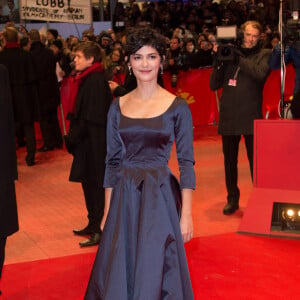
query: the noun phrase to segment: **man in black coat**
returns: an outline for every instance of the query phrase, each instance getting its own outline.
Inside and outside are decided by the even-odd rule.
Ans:
[[[102,56],[100,46],[94,42],[82,42],[76,48],[76,53],[74,61],[76,70],[78,73],[75,79],[78,83],[78,91],[75,105],[69,128],[68,134],[65,138],[66,146],[69,152],[73,154],[73,161],[69,179],[70,181],[81,182],[84,194],[88,216],[88,225],[83,229],[74,229],[73,232],[78,235],[89,235],[89,238],[79,243],[81,247],[91,246],[99,244],[101,234],[100,225],[104,211],[104,191],[103,184],[105,168],[106,148],[106,127],[108,110],[112,100],[112,95],[108,84],[104,77],[103,67],[101,63]]]
[[[59,125],[57,115],[57,111],[60,101],[60,92],[56,74],[56,59],[52,51],[44,46],[41,42],[39,31],[33,28],[29,33],[31,44],[30,52],[33,54],[33,60],[37,78],[37,82],[39,102],[39,112],[40,126],[44,144],[38,151],[42,152],[55,149],[53,147],[61,148],[63,144],[62,136]]]
[[[262,31],[262,27],[257,21],[248,21],[241,26],[244,36],[242,46],[232,50],[234,54],[231,60],[227,60],[217,52],[213,66],[210,81],[210,89],[215,90],[222,88],[222,93],[220,101],[219,124],[218,131],[222,136],[222,140],[225,170],[225,176],[227,192],[227,203],[222,212],[227,215],[234,213],[239,207],[239,202],[240,192],[237,184],[238,178],[238,173],[237,168],[239,143],[242,135],[244,136],[251,173],[253,177],[253,135],[254,119],[262,119],[262,110],[263,90],[265,82],[270,71],[268,63],[271,52],[271,49],[262,49],[259,43],[260,35]]]
[[[36,77],[32,54],[20,48],[18,32],[14,27],[8,27],[3,31],[4,44],[4,48],[0,53],[0,63],[6,66],[8,70],[11,89],[13,106],[15,121],[19,127],[23,128],[26,141],[27,152],[26,161],[27,165],[30,166],[34,165],[35,161],[36,143],[35,136],[34,123],[38,118],[38,103]]]
[[[11,94],[7,69],[2,65],[0,65],[0,88],[1,92],[0,103],[0,138],[1,142],[0,153],[0,279],[4,262],[6,240],[8,236],[18,231],[19,228],[18,223],[17,207],[16,200],[15,186],[14,181],[18,178],[17,170],[16,147],[15,141],[14,124],[12,104]]]

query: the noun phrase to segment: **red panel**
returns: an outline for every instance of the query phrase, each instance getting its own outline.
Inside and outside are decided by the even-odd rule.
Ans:
[[[247,207],[244,213],[243,218],[240,224],[238,231],[240,233],[250,233],[264,235],[284,236],[289,237],[300,238],[300,235],[296,233],[283,232],[279,232],[271,231],[271,227],[273,204],[274,202],[287,203],[300,203],[300,191],[292,190],[269,189],[259,188],[254,188],[249,199]]]
[[[300,190],[300,121],[283,119],[281,120],[259,120],[255,121],[254,126],[255,137],[254,142],[254,186],[262,188],[288,189],[293,190]]]
[[[251,233],[267,235],[273,235],[297,238],[300,238],[300,234],[285,232],[271,232],[271,222],[274,202],[283,202],[300,204],[300,121],[283,119],[281,120],[257,120],[254,124],[254,167],[253,190],[250,197],[238,231],[242,233]]]

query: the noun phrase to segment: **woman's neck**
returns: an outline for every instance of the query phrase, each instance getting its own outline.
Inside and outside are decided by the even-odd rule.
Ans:
[[[156,97],[156,96],[159,92],[161,88],[157,82],[138,82],[137,87],[134,93],[134,97],[137,97],[138,99],[145,100],[145,101],[150,100]]]

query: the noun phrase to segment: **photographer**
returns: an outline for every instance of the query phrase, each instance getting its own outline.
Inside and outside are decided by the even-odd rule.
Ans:
[[[173,36],[170,41],[170,47],[167,51],[166,58],[166,69],[171,72],[172,78],[171,84],[174,89],[177,85],[177,79],[178,73],[180,69],[184,68],[184,62],[180,38],[176,36]]]
[[[268,63],[271,52],[271,49],[263,49],[259,43],[262,26],[256,21],[247,21],[241,27],[243,34],[241,46],[234,46],[229,48],[233,55],[224,57],[216,45],[214,46],[215,56],[210,81],[210,89],[215,90],[222,88],[222,94],[220,100],[219,122],[218,133],[222,135],[222,142],[224,158],[225,176],[227,192],[227,203],[223,210],[224,215],[229,215],[235,212],[239,207],[240,192],[238,186],[238,172],[237,167],[239,143],[242,135],[244,136],[250,168],[252,178],[253,176],[253,127],[254,119],[262,119],[262,112],[263,88],[270,70]]]

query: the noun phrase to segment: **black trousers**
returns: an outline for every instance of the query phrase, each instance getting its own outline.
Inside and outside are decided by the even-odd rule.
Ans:
[[[6,242],[7,238],[6,237],[4,238],[5,237],[0,237],[0,279],[1,277],[4,263],[5,255],[5,250]]]
[[[44,147],[45,146],[49,148],[55,147],[60,148],[63,146],[62,134],[61,133],[57,116],[57,110],[50,112],[46,113],[48,114],[44,114],[41,116],[40,125],[41,131],[44,143]]]
[[[241,135],[235,135],[231,136],[223,135],[222,138],[222,144],[224,157],[225,177],[227,192],[227,199],[228,203],[235,203],[239,201],[240,193],[238,186],[238,159],[239,143],[241,139]],[[250,169],[252,180],[253,178],[253,135],[244,135],[245,142]]]
[[[36,140],[35,133],[34,122],[30,123],[17,122],[15,125],[16,131],[17,140],[21,142],[23,133],[26,141],[26,148],[27,152],[26,159],[27,162],[34,162],[36,149]]]
[[[104,212],[105,190],[104,188],[94,183],[89,183],[83,182],[82,185],[83,190],[85,199],[86,206],[88,213],[88,218],[89,222],[88,225],[89,229],[93,232],[98,233],[100,232],[100,225]]]

